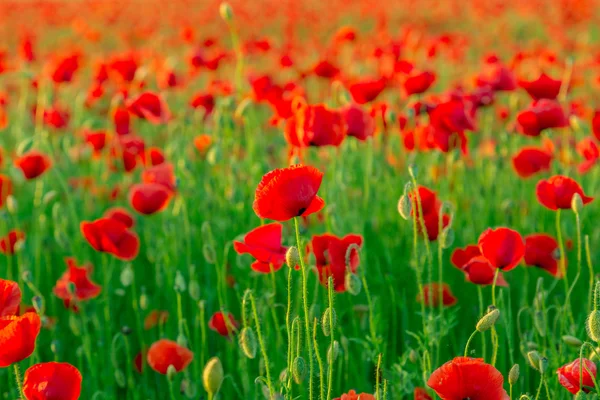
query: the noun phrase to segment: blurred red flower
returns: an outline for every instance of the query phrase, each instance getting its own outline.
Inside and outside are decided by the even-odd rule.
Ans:
[[[163,210],[168,206],[171,198],[171,193],[167,188],[160,184],[156,183],[141,183],[132,186],[129,191],[129,200],[131,205],[139,214],[150,215]]]
[[[423,285],[422,293],[417,294],[417,302],[424,302],[426,306],[436,307],[440,305],[440,301],[443,306],[454,306],[457,302],[457,298],[453,294],[450,289],[449,285],[445,283],[440,284],[438,283],[430,283]],[[440,291],[441,293],[441,299],[440,296]]]
[[[138,117],[146,120],[153,124],[164,124],[170,120],[171,116],[168,106],[160,96],[151,92],[144,92],[137,97],[127,102],[127,107],[129,111]]]
[[[239,327],[239,323],[236,321],[231,313],[218,311],[213,314],[208,323],[209,328],[217,333],[222,336],[228,337],[236,333]]]
[[[52,162],[48,156],[36,150],[32,150],[24,154],[20,157],[15,160],[14,163],[23,173],[23,174],[27,180],[31,180],[36,178],[40,176],[52,166]]]
[[[522,237],[518,232],[508,228],[501,227],[496,229],[489,228],[480,235],[478,243],[481,253],[489,262],[494,267],[506,271],[515,268],[522,259],[525,251],[525,245]]]
[[[554,100],[558,95],[562,84],[561,80],[555,80],[543,72],[537,79],[531,81],[521,80],[519,82],[519,86],[527,91],[527,93],[531,96],[533,100],[546,99]]]
[[[147,361],[149,366],[155,371],[161,374],[166,375],[169,366],[172,365],[178,373],[183,370],[192,362],[194,356],[193,352],[171,340],[161,339],[152,344],[147,353]]]
[[[76,302],[88,300],[97,297],[101,291],[101,287],[92,281],[89,276],[92,272],[93,268],[91,264],[87,264],[82,266],[78,266],[74,257],[67,257],[65,261],[67,265],[67,271],[59,278],[54,287],[53,292],[58,298],[62,300],[67,308],[77,307]]]
[[[545,207],[551,210],[566,209],[570,209],[572,199],[575,194],[579,194],[584,205],[592,202],[595,198],[586,196],[579,184],[571,178],[560,175],[555,175],[546,180],[540,180],[537,185],[536,190],[536,195],[539,202]]]
[[[513,156],[512,161],[513,167],[517,174],[522,178],[526,178],[536,174],[536,173],[550,170],[550,166],[554,156],[548,151],[532,147],[523,147],[517,154]]]
[[[114,207],[109,209],[104,213],[104,217],[114,219],[123,223],[127,228],[131,228],[134,226],[135,222],[132,215],[125,209],[120,207]]]
[[[287,248],[281,245],[282,235],[282,225],[278,223],[271,223],[256,228],[248,233],[244,237],[243,242],[237,241],[233,243],[235,251],[239,254],[250,254],[257,260],[251,264],[251,268],[255,271],[261,273],[268,273],[277,271],[284,265]]]
[[[26,370],[23,383],[23,392],[26,398],[30,400],[77,400],[80,396],[82,381],[82,376],[78,369],[72,365],[67,363],[49,362],[34,365]]]
[[[527,109],[519,113],[517,117],[517,124],[519,132],[527,136],[539,136],[543,130],[553,128],[560,128],[568,126],[568,120],[561,105],[557,101],[546,99],[542,99],[533,102]]]
[[[28,358],[34,351],[36,339],[41,329],[41,321],[39,316],[33,312],[28,312],[21,316],[10,316],[0,317],[0,368],[4,368]]]
[[[15,253],[17,243],[23,241],[26,237],[25,233],[17,229],[15,229],[10,231],[5,237],[0,238],[0,253],[7,255],[11,255]]]
[[[558,252],[559,248],[557,241],[552,236],[545,234],[533,234],[525,237],[525,252],[524,259],[526,265],[540,268],[546,271],[555,277],[560,278],[562,274],[559,268],[558,260],[559,260],[561,256]],[[565,257],[565,266],[567,261]]]
[[[131,232],[123,222],[110,218],[101,218],[94,221],[85,221],[81,222],[80,227],[81,233],[88,242],[96,251],[109,253],[120,259],[128,261],[133,259],[138,255],[139,249],[139,239],[135,233]]]
[[[0,317],[5,317],[15,315],[17,314],[22,298],[22,294],[20,289],[17,283],[13,281],[2,279],[0,277]]]

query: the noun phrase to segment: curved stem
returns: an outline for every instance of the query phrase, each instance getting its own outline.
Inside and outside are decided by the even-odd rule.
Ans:
[[[472,340],[478,332],[476,329],[470,336],[466,344],[464,352],[464,357],[467,357],[468,355],[468,351],[470,344]]]

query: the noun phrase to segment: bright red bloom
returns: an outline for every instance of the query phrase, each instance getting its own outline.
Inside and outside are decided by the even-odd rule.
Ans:
[[[82,381],[82,376],[78,369],[74,366],[67,363],[49,362],[37,364],[27,369],[24,376],[23,387],[23,392],[27,400],[77,400],[80,396]]]
[[[570,209],[572,199],[575,193],[580,195],[584,205],[590,203],[595,198],[586,196],[578,183],[574,180],[565,176],[557,175],[545,180],[540,180],[537,185],[536,190],[537,199],[543,206],[551,210],[564,209]]]
[[[513,72],[497,60],[492,59],[487,62],[483,73],[477,80],[477,86],[482,87],[489,86],[494,91],[511,91],[517,89],[517,82]]]
[[[130,123],[130,114],[126,107],[120,106],[115,109],[113,115],[112,114],[113,121],[115,128],[115,132],[119,135],[126,135],[131,132]]]
[[[350,234],[340,238],[330,234],[314,235],[311,242],[312,251],[315,256],[317,271],[319,275],[319,279],[322,284],[326,285],[330,276],[332,277],[335,291],[342,292],[346,291],[345,282],[346,273],[355,273],[359,265],[360,261],[358,252],[355,248],[348,253],[348,249],[353,245],[361,249],[363,242],[363,237],[359,235]]]
[[[73,54],[62,59],[58,61],[53,73],[52,74],[52,80],[56,83],[62,83],[71,82],[74,74],[79,67],[79,54]]]
[[[543,99],[533,102],[531,106],[517,115],[517,120],[519,132],[527,136],[539,136],[543,130],[553,128],[560,128],[568,126],[568,121],[563,109],[559,103],[553,100]]]
[[[171,117],[171,115],[167,105],[159,95],[151,92],[146,92],[127,102],[127,107],[129,111],[138,117],[146,120],[153,124],[160,124],[168,122]]]
[[[111,70],[117,74],[121,81],[126,82],[131,82],[135,77],[136,72],[138,68],[138,64],[133,54],[129,54],[131,55],[126,55],[113,59],[108,66]]]
[[[202,108],[205,110],[204,119],[208,116],[213,112],[215,105],[215,99],[213,95],[208,93],[198,93],[192,98],[190,102],[190,106],[196,109],[198,108]]]
[[[130,231],[124,223],[112,218],[101,218],[94,221],[85,221],[81,222],[80,227],[81,232],[90,245],[97,251],[109,253],[122,260],[133,260],[137,255],[139,251],[139,239],[136,234]]]
[[[296,110],[295,115],[287,120],[285,131],[285,135],[289,144],[296,147],[321,146],[340,146],[346,135],[346,124],[342,112],[338,110],[333,110],[322,104],[312,105],[301,104]]]
[[[595,137],[599,142],[600,140],[600,111],[596,110],[598,111],[595,111],[592,119],[592,131]]]
[[[145,169],[142,173],[142,183],[154,183],[159,184],[166,188],[170,193],[175,193],[177,184],[176,179],[174,172],[174,168],[172,164],[167,162],[166,162]]]
[[[509,397],[503,387],[504,380],[502,374],[491,365],[485,363],[482,359],[478,359],[466,357],[457,357],[446,363],[434,371],[426,384],[435,391],[442,400],[461,400],[465,399],[476,400],[508,400]]]
[[[139,213],[146,215],[150,215],[163,210],[168,206],[171,198],[171,192],[161,184],[155,183],[143,183],[134,185],[130,188],[129,195],[129,200],[132,207]]]
[[[324,174],[314,167],[301,165],[294,165],[289,167],[274,170],[264,175],[256,190],[253,208],[257,216],[282,222],[298,216],[306,216],[319,211],[324,207],[325,203],[317,194]]]
[[[423,72],[411,73],[411,75],[407,77],[403,84],[404,89],[407,95],[420,94],[428,90],[435,81],[436,75],[428,70]]]
[[[212,139],[210,135],[205,134],[201,134],[201,135],[196,136],[193,141],[195,147],[198,151],[201,154],[205,154],[208,149],[212,143]]]
[[[315,75],[321,77],[329,79],[336,77],[340,73],[340,69],[330,62],[326,60],[322,60],[316,63],[312,69]]]
[[[42,110],[42,118],[43,124],[49,127],[59,130],[64,128],[68,125],[70,118],[70,113],[66,110],[54,105]],[[37,107],[34,107],[32,113],[32,117],[35,122],[37,119]]]
[[[576,394],[581,390],[588,394],[590,390],[585,387],[594,387],[595,383],[594,381],[597,374],[597,368],[595,363],[588,359],[584,358],[583,361],[584,366],[581,366],[580,362],[580,358],[576,358],[575,360],[558,368],[557,372],[559,383],[571,393]],[[580,386],[580,374],[582,371],[582,382],[583,386]]]
[[[213,314],[209,321],[208,325],[210,329],[216,332],[221,336],[228,337],[236,333],[239,328],[239,323],[236,321],[231,313],[218,311]]]
[[[89,279],[93,268],[90,263],[80,267],[78,267],[75,258],[71,257],[67,257],[65,261],[67,265],[67,271],[58,280],[53,290],[54,294],[65,303],[66,307],[70,308],[74,301],[85,301],[97,297],[101,291],[101,287]],[[71,286],[75,288],[71,293]]]
[[[368,137],[372,137],[375,132],[375,121],[371,114],[356,104],[348,104],[342,111],[345,122],[347,126],[347,136],[351,136],[356,138],[361,141],[365,141]]]
[[[28,358],[32,354],[35,347],[35,342],[41,328],[41,321],[39,316],[33,312],[28,312],[21,316],[12,316],[0,317],[0,368],[4,368]]]
[[[0,174],[0,207],[1,209],[4,205],[7,197],[12,194],[12,191],[13,187],[11,179],[7,176],[2,174]]]
[[[513,156],[512,161],[513,167],[517,174],[522,178],[526,178],[536,174],[537,173],[543,171],[547,171],[550,169],[550,165],[553,159],[553,155],[548,151],[532,147],[523,147],[517,154]]]
[[[453,149],[460,148],[463,154],[467,154],[467,138],[464,131],[473,131],[476,127],[471,115],[471,107],[470,103],[460,100],[452,99],[453,100],[438,104],[434,107],[427,110],[430,118],[430,125],[434,128],[432,140],[436,147],[443,152],[448,152]]]
[[[0,253],[7,255],[11,255],[15,253],[17,243],[21,241],[25,240],[25,233],[19,230],[15,229],[10,231],[6,236],[0,239]]]
[[[555,277],[560,278],[562,274],[561,273],[558,262],[560,255],[556,256],[559,248],[557,241],[552,236],[545,234],[533,234],[525,237],[525,253],[524,257],[526,265],[540,268],[548,272]]]
[[[347,393],[341,395],[341,397],[333,399],[334,400],[375,400],[375,396],[374,396],[370,394],[362,393],[358,394],[355,390],[351,390]]]
[[[440,214],[442,203],[437,197],[437,194],[433,191],[423,186],[418,186],[418,198],[420,199],[421,209],[423,213],[423,218],[429,241],[433,241],[437,239],[440,233],[439,227],[440,221]],[[411,215],[416,215],[418,228],[419,232],[422,232],[422,226],[420,220],[420,211],[415,193],[413,192],[408,194],[412,202],[412,208]],[[442,229],[448,226],[450,219],[449,215],[443,214],[442,217]]]
[[[417,302],[424,302],[428,306],[435,307],[439,306],[440,302],[445,306],[454,306],[457,302],[457,298],[453,294],[450,289],[449,285],[445,283],[441,284],[441,288],[439,283],[428,283],[423,286],[423,291],[417,295]],[[440,291],[441,293],[441,300],[440,297]]]
[[[148,157],[146,157],[150,160],[150,164],[153,166],[159,165],[164,163],[165,161],[165,157],[163,152],[160,148],[156,147],[152,147],[148,149]]]
[[[414,400],[433,400],[433,399],[426,390],[426,389],[418,387],[414,389]]]
[[[149,366],[155,371],[161,374],[166,375],[169,366],[172,365],[178,373],[183,370],[192,362],[194,356],[193,352],[171,340],[161,339],[152,344],[147,353],[147,361]]]
[[[104,148],[106,144],[108,134],[104,131],[92,131],[87,129],[82,133],[84,134],[85,142],[91,146],[93,150],[96,155],[100,153]]]
[[[26,179],[29,180],[34,179],[40,176],[51,167],[52,163],[48,156],[38,151],[32,150],[25,154],[20,157],[14,161],[15,166],[21,169]]]
[[[469,245],[464,248],[456,248],[453,252],[451,256],[451,263],[457,268],[461,269],[472,259],[481,255],[478,245]]]
[[[114,219],[123,223],[127,228],[131,228],[134,226],[135,222],[133,217],[126,209],[118,207],[114,207],[104,212],[104,217]]]
[[[472,283],[480,285],[488,285],[493,284],[495,269],[486,258],[482,256],[479,247],[476,245],[467,245],[464,249],[458,248],[453,251],[451,258],[451,262],[459,269],[464,272],[467,280]],[[502,273],[499,273],[497,281],[497,286],[508,286],[504,278]]]
[[[20,289],[17,283],[13,281],[2,279],[0,277],[0,317],[12,316],[17,314],[22,298],[22,294]]]
[[[237,241],[233,243],[235,251],[239,254],[250,254],[257,260],[250,266],[255,271],[261,273],[268,273],[279,270],[285,262],[285,257],[287,249],[281,245],[282,235],[282,225],[278,223],[271,223],[256,228],[245,235],[243,242]]]
[[[348,89],[353,98],[356,103],[360,104],[364,104],[372,101],[376,99],[379,95],[386,87],[387,83],[387,79],[383,78],[375,80],[371,80],[356,82],[350,85],[349,85]]]
[[[578,171],[580,174],[584,174],[588,172],[593,166],[597,164],[600,159],[600,150],[593,138],[589,137],[579,142],[576,147],[577,151],[585,160],[578,165]],[[1,200],[0,203],[1,206]]]
[[[519,81],[519,86],[527,91],[527,92],[534,100],[545,99],[555,100],[558,95],[562,84],[561,80],[555,80],[543,72],[536,80],[528,81],[523,80]]]
[[[139,165],[143,165],[145,162],[145,143],[142,138],[131,135],[126,135],[122,136],[119,136],[117,141],[111,150],[111,154],[115,159],[120,158],[122,159],[123,168],[126,172],[130,172],[135,169]]]
[[[489,262],[494,267],[506,271],[515,268],[522,259],[525,251],[525,245],[522,237],[518,232],[508,228],[501,227],[496,229],[489,228],[480,235],[478,243],[481,253]]]

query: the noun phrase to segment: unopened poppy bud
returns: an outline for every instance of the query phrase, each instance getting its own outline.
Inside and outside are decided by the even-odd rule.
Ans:
[[[441,240],[442,248],[447,249],[451,247],[454,241],[455,235],[454,236],[454,231],[451,227],[447,227],[442,231]]]
[[[337,316],[335,310],[330,307],[328,307],[323,314],[321,324],[323,333],[326,337],[330,336],[331,332],[335,328],[337,320]]]
[[[409,359],[412,363],[416,363],[418,360],[418,353],[413,349],[411,349],[409,353]]]
[[[586,322],[586,326],[588,335],[594,342],[600,342],[600,310],[593,310],[589,315]]]
[[[30,283],[31,281],[31,276],[32,276],[30,271],[29,270],[25,270],[22,274],[22,278],[25,283]]]
[[[44,308],[43,301],[42,297],[38,296],[34,296],[32,299],[32,303],[35,310],[37,314],[42,315],[44,314]]]
[[[355,243],[351,243],[346,250],[345,257],[345,262],[347,266],[349,266],[354,262],[352,261],[357,261],[359,255],[360,247]],[[353,257],[357,257],[354,260]]]
[[[233,20],[233,11],[229,3],[225,2],[221,3],[221,4],[219,9],[221,18],[226,22],[229,23]]]
[[[189,283],[189,294],[191,298],[195,301],[198,301],[200,298],[200,287],[198,282],[194,280]]]
[[[123,287],[128,287],[132,284],[134,277],[134,273],[131,264],[127,264],[120,274],[120,280]]]
[[[172,382],[175,378],[177,372],[175,367],[173,365],[169,365],[167,368],[167,379]]]
[[[563,342],[569,346],[576,348],[580,348],[582,346],[583,342],[579,339],[573,336],[567,335],[563,335],[562,338]]]
[[[51,190],[44,195],[42,201],[44,205],[48,205],[50,203],[57,197],[57,193],[55,190]]]
[[[579,214],[582,210],[583,208],[583,204],[581,196],[577,193],[575,193],[572,198],[571,203],[571,207],[573,211],[575,214]]]
[[[213,246],[208,244],[204,244],[202,248],[203,255],[208,264],[214,264],[216,259],[216,254]]]
[[[520,373],[520,369],[518,364],[515,364],[510,370],[508,376],[508,380],[510,385],[513,385],[518,381]]]
[[[175,291],[179,293],[182,293],[186,291],[186,283],[185,279],[181,273],[180,271],[176,271],[174,286]]]
[[[410,219],[410,217],[412,210],[412,203],[408,195],[404,194],[400,198],[397,205],[399,214],[400,214],[403,219],[408,220]]]
[[[534,314],[534,325],[540,336],[545,337],[546,335],[546,325],[545,316],[543,312],[541,311],[536,311]]]
[[[306,376],[307,372],[307,370],[306,361],[301,356],[297,356],[293,361],[292,368],[292,374],[295,382],[298,384],[302,383],[302,382]]]
[[[531,400],[530,396],[529,396],[525,394],[524,394],[520,396],[519,400]]]
[[[244,327],[240,333],[239,338],[239,343],[241,348],[243,352],[248,358],[253,359],[255,358],[257,351],[257,340],[254,331],[249,327]]]
[[[479,321],[476,326],[476,330],[480,332],[483,332],[488,330],[495,324],[498,319],[500,315],[500,313],[499,309],[495,308],[482,317]]]
[[[330,345],[328,349],[327,356],[328,363],[332,364],[337,358],[339,354],[339,343],[336,339],[336,341],[334,341],[332,345]]]
[[[536,351],[531,351],[527,353],[528,361],[529,359],[530,364],[534,369],[539,370],[540,360],[540,356],[538,352]]]
[[[289,268],[294,268],[300,264],[300,258],[299,253],[297,247],[293,246],[292,246],[287,250],[286,255],[286,263]]]
[[[140,307],[142,310],[146,310],[148,307],[148,296],[144,293],[142,293],[140,297]]]
[[[186,397],[190,398],[196,398],[197,396],[197,391],[196,384],[192,382],[186,378],[182,380],[180,388],[180,391],[186,395]]]
[[[222,365],[220,359],[217,357],[212,357],[207,363],[204,368],[203,375],[203,385],[207,393],[209,393],[211,396],[217,393],[222,383],[224,377],[224,373]]]
[[[355,296],[359,294],[361,291],[362,287],[362,283],[360,279],[357,275],[354,274],[350,272],[346,274],[345,279],[345,285],[347,292]]]
[[[539,363],[539,371],[543,374],[547,371],[548,367],[548,359],[545,357],[541,357]]]
[[[588,398],[587,394],[582,390],[580,390],[576,395],[574,399],[577,400],[584,400]]]
[[[114,373],[115,381],[120,388],[124,388],[126,385],[126,379],[124,374],[122,370],[118,369],[116,369]]]
[[[15,197],[11,195],[8,195],[5,200],[6,205],[9,212],[10,213],[15,215],[18,210],[18,203]]]
[[[187,339],[184,334],[179,334],[177,338],[177,344],[182,347],[188,347],[188,343]]]

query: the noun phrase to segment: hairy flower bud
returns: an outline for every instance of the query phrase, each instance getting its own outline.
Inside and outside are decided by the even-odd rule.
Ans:
[[[205,389],[209,394],[214,395],[219,389],[221,385],[224,378],[224,373],[222,365],[220,359],[217,357],[212,357],[207,363],[204,368],[202,379],[203,379],[203,384]]]
[[[286,255],[286,263],[290,268],[294,268],[300,264],[300,258],[299,253],[297,247],[293,246],[292,246],[287,250]]]
[[[485,315],[480,319],[476,326],[477,331],[482,332],[488,330],[495,324],[498,319],[500,315],[500,313],[499,309],[495,308],[494,308]]]
[[[335,328],[337,321],[337,317],[335,309],[328,307],[323,314],[321,322],[322,329],[323,333],[326,337],[330,336],[331,332]]]
[[[255,358],[257,351],[257,340],[254,332],[251,327],[246,327],[242,329],[239,335],[239,343],[242,350],[246,356],[251,359]]]
[[[302,382],[306,376],[307,372],[307,370],[306,361],[301,356],[297,356],[293,361],[292,368],[292,374],[295,382],[298,384],[302,383]]]
[[[518,364],[515,364],[510,370],[508,376],[508,380],[510,385],[513,385],[518,381],[520,373],[520,369]]]

